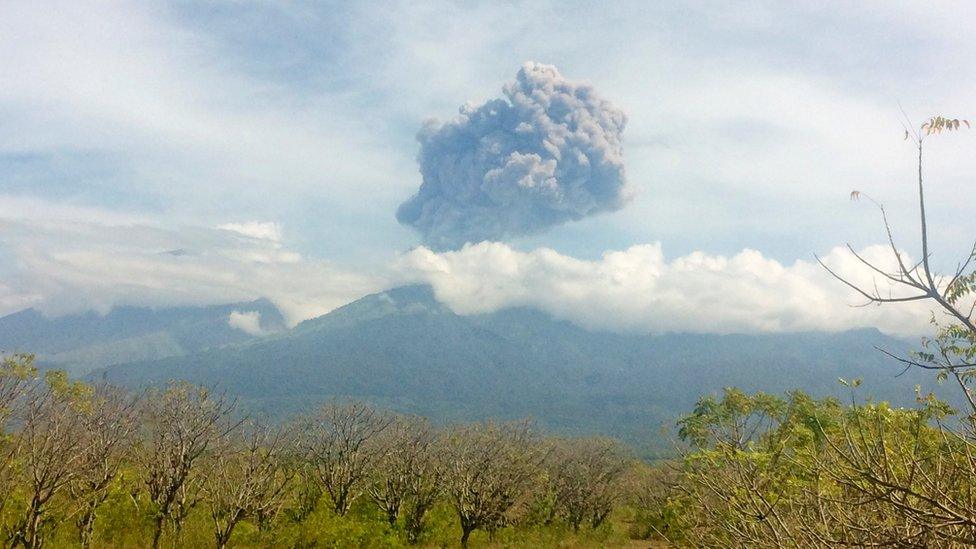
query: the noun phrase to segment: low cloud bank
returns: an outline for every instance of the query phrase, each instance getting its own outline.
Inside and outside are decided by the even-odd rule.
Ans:
[[[829,275],[812,260],[784,265],[748,248],[730,258],[697,252],[666,261],[660,244],[641,245],[606,253],[597,261],[579,260],[546,248],[523,253],[503,243],[482,243],[442,254],[420,246],[401,258],[400,268],[416,281],[431,283],[438,298],[460,314],[486,313],[513,306],[531,306],[588,328],[617,331],[738,333],[745,332],[834,331],[872,326],[895,335],[916,335],[930,330],[928,305],[851,308],[864,301]],[[823,260],[839,273],[872,288],[873,283],[869,272],[843,248],[835,248]],[[863,250],[861,255],[884,265],[891,250],[876,245]]]
[[[0,315],[31,306],[53,316],[87,310],[106,312],[117,305],[164,307],[183,305],[206,305],[248,301],[264,297],[274,302],[290,325],[322,314],[367,294],[389,286],[390,280],[382,276],[355,272],[287,250],[279,241],[280,233],[276,225],[241,223],[241,230],[199,227],[164,228],[142,225],[107,225],[69,221],[25,222],[0,220],[0,255],[12,258],[3,269],[3,282],[0,286]],[[261,324],[244,317],[235,317],[230,324],[246,332]]]
[[[418,134],[421,148],[418,158],[423,181],[418,193],[398,208],[397,221],[419,230],[427,247],[437,250],[455,249],[468,242],[496,240],[540,232],[548,227],[623,207],[631,197],[625,182],[621,136],[627,119],[622,112],[596,95],[592,87],[565,79],[553,66],[529,62],[518,72],[515,80],[504,87],[504,98],[493,99],[479,106],[462,105],[459,116],[447,123],[428,122]]]
[[[290,325],[323,314],[372,292],[409,283],[430,283],[439,299],[459,314],[483,313],[516,306],[534,307],[588,328],[611,331],[736,333],[850,329],[872,326],[895,335],[913,335],[930,332],[928,303],[857,307],[864,300],[834,279],[811,259],[785,265],[751,249],[728,257],[698,252],[666,259],[660,243],[607,252],[598,260],[582,260],[543,248],[525,252],[502,243],[485,242],[442,253],[420,246],[398,257],[393,264],[371,272],[352,270],[297,254],[277,240],[278,231],[238,231],[201,227],[164,228],[142,225],[105,225],[68,221],[49,222],[0,220],[0,315],[31,306],[52,315],[91,310],[105,311],[120,305],[163,307],[241,302],[266,297],[280,309]],[[842,248],[833,249],[823,258],[835,271],[869,288],[874,287],[873,274]],[[234,327],[256,335],[261,328],[260,319],[241,314],[227,320]],[[878,245],[860,250],[863,256],[884,266],[890,251]],[[879,280],[879,291],[889,291]]]

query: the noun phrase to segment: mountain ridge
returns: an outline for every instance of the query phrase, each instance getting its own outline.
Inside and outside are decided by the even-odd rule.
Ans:
[[[261,328],[269,332],[285,331],[286,324],[279,310],[268,300],[260,299],[248,302],[196,307],[191,306],[162,308],[124,306],[114,308],[104,314],[90,311],[51,318],[31,307],[0,318],[0,349],[6,352],[32,352],[43,365],[62,368],[74,374],[83,374],[94,368],[114,364],[189,354],[209,348],[244,342],[256,338],[229,324],[229,316],[233,311],[258,313]]]
[[[249,410],[279,418],[303,411],[332,398],[358,398],[395,411],[425,415],[440,422],[533,417],[553,431],[608,434],[631,440],[659,437],[658,430],[689,410],[701,394],[715,393],[727,386],[778,392],[799,388],[817,395],[848,396],[836,378],[865,378],[859,394],[907,406],[914,402],[914,385],[937,390],[932,377],[913,371],[897,378],[898,367],[872,347],[879,346],[898,352],[907,351],[909,344],[871,328],[837,333],[809,332],[782,334],[623,334],[591,331],[531,308],[513,308],[486,314],[461,316],[437,301],[429,288],[410,286],[372,294],[288,330],[270,336],[181,356],[115,365],[92,374],[126,386],[141,387],[181,379],[219,388],[237,396]]]

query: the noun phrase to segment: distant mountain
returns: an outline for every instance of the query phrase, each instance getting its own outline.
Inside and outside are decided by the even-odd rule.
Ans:
[[[188,355],[209,349],[246,342],[256,337],[231,326],[228,321],[232,311],[257,313],[262,332],[270,333],[286,329],[285,322],[277,308],[266,299],[253,302],[205,307],[183,307],[158,309],[127,307],[115,308],[103,316],[94,312],[50,318],[32,308],[0,318],[0,350],[7,352],[23,351],[37,354],[40,363],[65,369],[76,374],[86,373],[94,368],[122,363]]]
[[[801,388],[817,395],[850,396],[836,378],[864,378],[858,398],[872,397],[906,405],[913,402],[915,384],[933,388],[933,377],[913,370],[897,378],[900,368],[873,348],[877,346],[897,352],[905,351],[910,344],[869,329],[844,332],[749,335],[676,334],[652,336],[589,331],[536,310],[517,308],[484,315],[458,316],[436,301],[429,287],[411,286],[371,295],[275,335],[234,345],[162,359],[114,366],[96,373],[118,383],[134,387],[181,379],[220,388],[238,396],[247,408],[279,417],[302,411],[333,397],[363,399],[393,410],[426,415],[440,421],[533,417],[548,428],[563,432],[612,434],[633,441],[659,440],[661,426],[670,426],[678,415],[688,412],[701,394],[719,392],[724,386],[778,392]]]

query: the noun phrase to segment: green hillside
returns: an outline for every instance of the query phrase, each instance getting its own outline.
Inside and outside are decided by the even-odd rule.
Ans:
[[[496,418],[532,417],[557,432],[611,434],[637,443],[660,439],[661,429],[670,427],[677,416],[688,411],[702,394],[715,393],[728,386],[777,392],[800,388],[817,395],[848,395],[836,378],[865,378],[859,395],[906,404],[913,402],[915,384],[934,389],[931,377],[913,370],[898,378],[899,368],[872,347],[904,352],[910,344],[869,329],[845,332],[748,335],[673,334],[652,336],[588,331],[535,310],[512,309],[486,315],[458,316],[436,301],[428,287],[411,286],[369,296],[271,337],[193,354],[114,366],[93,374],[133,388],[179,378],[227,390],[251,410],[281,418],[334,397],[363,399],[385,408],[424,415],[442,422]]]

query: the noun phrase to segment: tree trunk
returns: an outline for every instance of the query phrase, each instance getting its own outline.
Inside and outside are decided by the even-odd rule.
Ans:
[[[79,540],[83,548],[87,549],[91,546],[91,542],[93,535],[95,519],[95,503],[90,501],[82,515],[78,520],[79,536]]]
[[[591,525],[594,530],[600,527],[609,515],[611,511],[606,511],[604,512],[597,512],[594,516],[591,522]]]
[[[227,524],[222,529],[218,523],[215,527],[215,538],[217,549],[225,549],[240,518],[240,511],[236,511],[228,520]]]
[[[460,541],[462,549],[468,549],[468,543],[469,537],[474,528],[470,526],[466,525],[462,525],[462,536]]]
[[[152,549],[159,549],[161,536],[165,521],[166,517],[162,514],[158,514],[155,523],[154,533],[152,543]]]
[[[334,510],[336,514],[341,517],[345,516],[348,511],[350,504],[348,500],[348,494],[344,489],[338,489],[333,497],[334,503]]]
[[[418,542],[423,531],[424,527],[423,519],[425,513],[425,509],[414,507],[410,507],[406,513],[405,520],[405,527],[408,543],[413,544]]]
[[[39,501],[37,497],[34,497],[31,502],[23,528],[20,535],[22,544],[28,549],[39,549],[42,543],[39,536],[40,521],[42,513],[41,507],[43,504]]]

